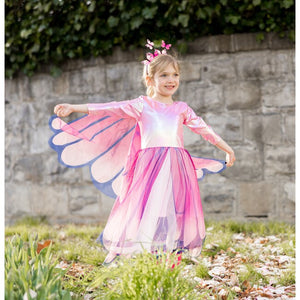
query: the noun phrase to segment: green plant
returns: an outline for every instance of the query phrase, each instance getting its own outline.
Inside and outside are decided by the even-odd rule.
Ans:
[[[201,263],[200,263],[196,266],[195,270],[197,278],[198,277],[205,279],[209,279],[212,277],[209,274],[209,270],[207,266],[205,264]]]
[[[263,275],[257,271],[253,265],[247,264],[246,265],[246,270],[240,273],[239,276],[239,280],[241,284],[246,281],[248,282],[252,285],[259,284],[257,283],[261,282],[265,284],[268,284],[268,279]]]
[[[223,0],[193,0],[189,1],[169,0],[145,0],[142,6],[139,0],[126,1],[122,0],[109,1],[105,0],[75,0],[71,1],[61,0],[5,0],[5,55],[6,77],[10,78],[20,71],[27,75],[31,75],[44,64],[52,64],[50,70],[52,74],[57,76],[60,74],[59,65],[67,59],[95,57],[110,54],[115,46],[130,50],[144,45],[146,38],[157,41],[164,39],[174,44],[178,41],[177,47],[179,51],[186,51],[186,42],[202,36],[209,35],[251,32],[258,33],[258,40],[263,40],[263,32],[275,32],[282,36],[288,35],[294,41],[295,27],[295,0],[237,0],[233,1]]]
[[[295,284],[296,280],[295,275],[295,265],[292,265],[287,271],[283,272],[279,278],[277,283],[283,286],[287,286],[290,285]]]
[[[194,299],[193,284],[179,276],[183,268],[183,264],[177,265],[177,257],[175,254],[167,255],[163,253],[156,255],[147,253],[143,253],[130,260],[122,259],[118,264],[118,268],[110,267],[105,269],[101,269],[95,274],[95,278],[91,285],[91,288],[97,288],[98,295],[99,299],[163,299],[167,300],[184,299]]]
[[[61,299],[68,300],[72,298],[69,292],[62,289],[62,284],[61,279],[64,274],[65,273],[55,268],[56,262],[52,260],[51,245],[37,253],[37,241],[31,235],[28,246],[19,236],[16,235],[6,243],[5,248],[5,299],[10,300],[25,299],[25,294],[27,295],[27,299],[35,299],[39,300],[50,299]]]

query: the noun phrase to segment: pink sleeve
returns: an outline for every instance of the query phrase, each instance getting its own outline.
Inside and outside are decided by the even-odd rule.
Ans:
[[[87,104],[89,113],[89,115],[94,115],[103,114],[103,112],[110,114],[116,115],[122,118],[132,118],[137,120],[140,118],[143,108],[143,101],[140,97],[136,99],[117,102],[99,103],[91,103]]]
[[[197,116],[193,110],[188,106],[186,112],[185,116],[184,125],[188,127],[194,132],[201,135],[204,139],[208,141],[214,145],[218,143],[221,139],[221,137],[215,133],[211,127],[205,123],[201,117]]]

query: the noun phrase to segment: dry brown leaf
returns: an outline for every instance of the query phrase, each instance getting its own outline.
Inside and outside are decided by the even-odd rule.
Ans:
[[[50,246],[51,243],[53,243],[52,240],[47,240],[45,241],[43,242],[45,243],[38,243],[37,246],[37,253],[39,254],[41,250],[49,246]]]

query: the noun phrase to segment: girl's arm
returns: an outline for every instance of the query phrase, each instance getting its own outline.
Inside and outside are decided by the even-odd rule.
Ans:
[[[229,167],[231,167],[233,164],[235,160],[235,155],[233,149],[222,139],[220,139],[217,144],[215,144],[216,147],[225,152],[226,152],[226,165]]]
[[[74,104],[62,103],[64,104],[59,104],[54,107],[54,113],[59,117],[65,117],[69,115],[74,112],[83,113],[88,113],[88,107],[86,104],[72,105]]]

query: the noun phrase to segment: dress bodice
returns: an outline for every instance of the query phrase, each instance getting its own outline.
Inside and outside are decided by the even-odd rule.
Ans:
[[[122,118],[126,118],[135,119],[135,120],[140,128],[141,138],[141,149],[152,147],[178,147],[183,148],[183,125],[188,126],[191,130],[200,135],[206,140],[213,144],[217,144],[220,138],[212,129],[212,128],[205,123],[201,117],[197,116],[193,110],[184,102],[178,101],[168,104],[162,103],[146,96],[140,96],[138,99],[117,102],[103,103],[92,103],[88,105],[89,114],[100,114],[104,112],[116,115]]]
[[[182,106],[183,102],[175,102],[172,104],[165,104],[145,97],[143,109],[141,116],[138,122],[140,128],[141,134],[141,149],[152,147],[178,147],[183,148],[183,134],[184,110]]]

